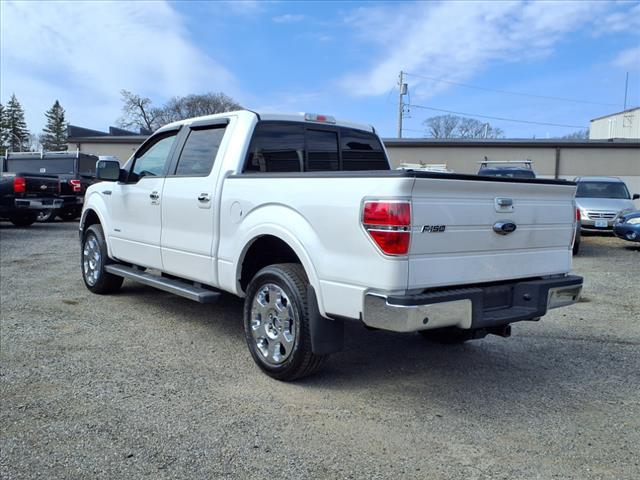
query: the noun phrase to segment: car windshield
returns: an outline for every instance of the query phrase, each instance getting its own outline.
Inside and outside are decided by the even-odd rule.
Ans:
[[[621,199],[629,199],[630,196],[625,184],[621,182],[607,182],[585,181],[583,182],[578,182],[576,197],[583,198],[598,198]]]
[[[34,173],[47,174],[73,174],[74,172],[75,158],[65,159],[12,159],[10,158],[6,160],[6,170],[9,172]]]

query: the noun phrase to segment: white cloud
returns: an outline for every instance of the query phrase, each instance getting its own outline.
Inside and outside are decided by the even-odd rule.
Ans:
[[[196,47],[189,37],[182,18],[166,1],[149,2],[3,2],[1,56],[2,86],[1,97],[4,102],[14,91],[25,108],[29,127],[35,131],[42,126],[44,113],[57,97],[66,109],[70,122],[94,128],[104,128],[114,123],[120,112],[119,90],[126,89],[151,97],[159,102],[171,96],[203,91],[222,90],[232,95],[233,77],[227,70]]]
[[[630,48],[619,53],[613,61],[612,65],[619,68],[629,70],[636,70],[640,69],[640,46],[636,47]]]
[[[637,35],[640,34],[640,4],[636,4],[635,6],[627,11],[618,11],[602,16],[596,23],[596,27],[594,30],[594,34],[598,36],[605,34],[629,32]]]
[[[294,23],[302,21],[306,19],[306,16],[302,14],[282,14],[284,15],[275,16],[271,19],[276,23]]]
[[[347,25],[357,29],[361,41],[378,45],[362,54],[370,54],[375,63],[368,71],[353,73],[343,78],[341,84],[350,91],[360,95],[384,95],[394,86],[400,69],[423,76],[445,78],[451,81],[465,81],[496,61],[512,61],[548,55],[560,39],[593,19],[607,4],[584,2],[456,2],[437,3],[424,2],[401,7],[362,8],[346,19]],[[431,83],[426,97],[446,88],[442,83]],[[413,87],[420,86],[421,80],[411,78]]]

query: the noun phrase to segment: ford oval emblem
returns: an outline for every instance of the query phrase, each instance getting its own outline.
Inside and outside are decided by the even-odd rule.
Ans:
[[[508,221],[497,221],[493,226],[493,231],[501,235],[506,235],[511,233],[515,231],[517,227],[515,223]]]

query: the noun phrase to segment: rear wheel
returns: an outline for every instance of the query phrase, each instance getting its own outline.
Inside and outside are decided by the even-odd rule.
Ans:
[[[81,257],[81,262],[83,279],[88,289],[94,293],[99,294],[104,294],[116,291],[120,288],[123,282],[123,277],[111,274],[105,271],[105,266],[113,262],[108,258],[106,242],[102,228],[99,224],[95,224],[88,227],[83,237]]]
[[[26,212],[24,213],[16,214],[11,217],[10,218],[11,223],[18,227],[24,227],[32,225],[37,219],[37,213],[31,212]]]
[[[252,356],[257,365],[267,374],[275,379],[287,381],[298,379],[312,374],[320,368],[327,356],[314,354],[312,350],[309,322],[307,289],[308,281],[302,266],[298,264],[277,264],[263,268],[258,272],[248,285],[244,308],[244,317],[245,337]]]

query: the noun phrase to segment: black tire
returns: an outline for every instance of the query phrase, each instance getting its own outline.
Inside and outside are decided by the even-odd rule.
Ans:
[[[37,220],[38,222],[45,223],[53,222],[55,219],[57,215],[57,210],[51,209],[47,210],[43,210],[38,213]]]
[[[425,330],[419,331],[420,335],[426,340],[435,343],[449,345],[461,344],[472,339],[471,333],[470,331],[455,329],[444,329]]]
[[[105,271],[105,264],[113,263],[108,257],[107,246],[102,227],[98,224],[94,224],[87,228],[83,236],[81,252],[81,269],[83,280],[87,288],[92,292],[98,294],[105,294],[117,291],[121,286],[123,282],[123,277],[111,274]],[[89,262],[93,260],[95,268],[90,268]],[[90,252],[99,253],[98,258]],[[91,244],[94,239],[97,244]]]
[[[579,240],[578,242],[574,243],[572,250],[573,255],[577,255],[579,252],[580,244]]]
[[[10,217],[10,220],[13,225],[19,227],[26,227],[31,225],[36,222],[37,218],[37,212],[24,212],[26,213],[17,214]]]
[[[283,381],[291,381],[308,376],[318,371],[328,356],[324,355],[317,355],[312,352],[307,292],[308,280],[302,266],[298,264],[275,264],[264,268],[257,273],[248,285],[244,306],[244,320],[245,336],[249,350],[256,364],[268,375],[275,379]],[[279,364],[270,363],[258,345],[259,340],[254,339],[254,331],[252,313],[254,302],[269,284],[274,285],[285,293],[288,304],[291,308],[292,318],[286,321],[290,329],[293,327],[293,345],[289,352],[284,351],[285,359]],[[281,349],[285,348],[283,344],[279,344]],[[262,340],[268,340],[266,336]]]

